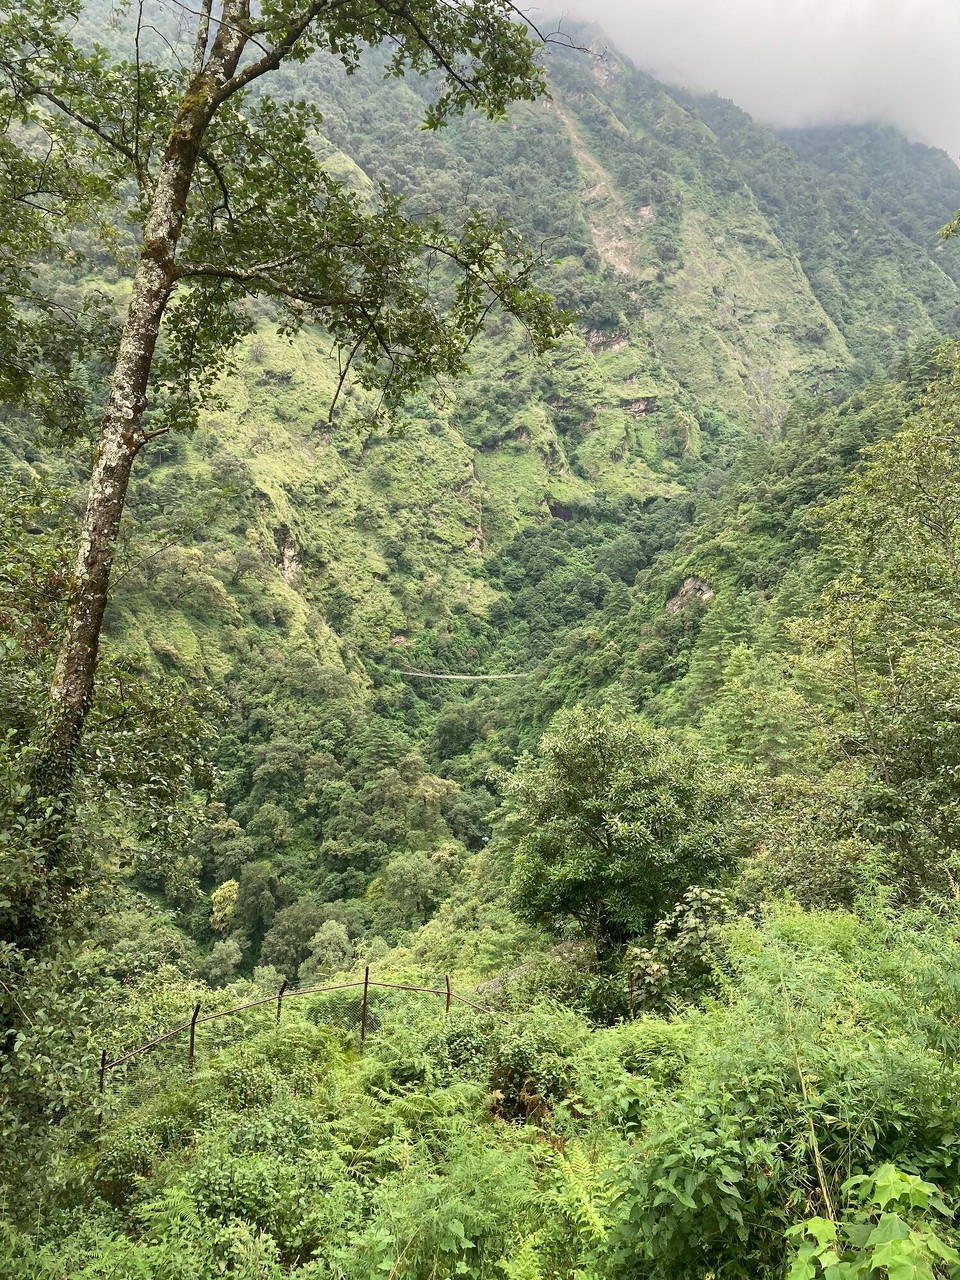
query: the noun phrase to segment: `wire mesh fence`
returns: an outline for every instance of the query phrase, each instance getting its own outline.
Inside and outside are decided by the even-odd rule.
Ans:
[[[99,1070],[99,1119],[102,1124],[107,1092],[138,1095],[153,1087],[158,1074],[170,1080],[192,1078],[195,1064],[211,1054],[273,1027],[281,1026],[292,1005],[305,1014],[310,1021],[358,1042],[360,1048],[388,1022],[422,1015],[425,1005],[435,1008],[439,1019],[455,1008],[469,1008],[480,1014],[499,1017],[495,1011],[454,991],[447,975],[429,987],[370,979],[368,967],[361,979],[323,986],[295,989],[284,982],[275,993],[226,1008],[207,1008],[199,1000],[180,1021],[140,1044],[112,1056],[106,1048],[102,1051]],[[148,1059],[153,1069],[146,1077],[136,1069]]]

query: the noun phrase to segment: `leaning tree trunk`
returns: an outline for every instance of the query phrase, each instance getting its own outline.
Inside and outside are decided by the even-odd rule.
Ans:
[[[34,759],[31,790],[35,804],[53,802],[54,813],[62,810],[75,777],[77,752],[91,701],[114,552],[133,462],[146,437],[142,423],[151,369],[163,316],[176,280],[175,259],[201,141],[220,100],[218,94],[235,71],[247,39],[239,27],[222,24],[205,69],[188,86],[173,122],[155,184],[130,302],[119,345],[93,467],[74,571],[70,581],[63,637],[50,690],[47,712]]]
[[[141,258],[100,431],[74,569],[70,580],[64,631],[50,693],[46,718],[34,766],[34,791],[45,798],[60,799],[68,792],[74,775],[76,753],[91,700],[114,551],[134,458],[143,441],[142,417],[146,404],[147,383],[160,325],[171,286],[161,261]]]

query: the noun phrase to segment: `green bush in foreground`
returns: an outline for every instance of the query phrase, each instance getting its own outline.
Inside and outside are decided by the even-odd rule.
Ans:
[[[951,1275],[951,1229],[942,1209],[960,1197],[960,1085],[956,1056],[960,1003],[960,951],[953,914],[898,919],[879,906],[861,914],[778,908],[764,921],[723,925],[724,957],[717,994],[703,1006],[596,1029],[583,1016],[545,1001],[495,1017],[396,1000],[379,1008],[380,1025],[360,1056],[355,1041],[322,1028],[323,1005],[291,1004],[278,1031],[270,1019],[208,1023],[192,1083],[181,1062],[144,1059],[112,1096],[99,1150],[82,1135],[63,1150],[44,1201],[25,1204],[8,1191],[0,1271],[13,1280],[125,1277],[171,1280],[221,1275],[306,1280],[440,1280],[459,1275],[486,1280],[778,1280],[800,1261],[821,1271],[794,1271],[795,1279]],[[900,1254],[916,1253],[916,1271],[896,1270],[872,1232],[892,1229],[891,1211],[905,1223]],[[164,992],[147,988],[136,1016],[146,1026],[150,1001],[168,1017]],[[826,1235],[833,1214],[837,1244]]]
[[[941,1234],[954,1215],[933,1186],[886,1163],[871,1176],[855,1177],[844,1184],[853,1202],[838,1224],[833,1218],[814,1217],[789,1229],[787,1237],[797,1241],[795,1254],[788,1273],[788,1280],[869,1280],[884,1273],[891,1280],[933,1280],[937,1277],[960,1277],[960,1253]]]

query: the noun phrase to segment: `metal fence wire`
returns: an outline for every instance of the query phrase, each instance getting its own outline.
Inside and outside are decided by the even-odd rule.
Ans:
[[[498,1017],[494,1011],[453,991],[447,974],[434,987],[372,980],[367,966],[363,979],[325,986],[296,989],[283,982],[277,993],[225,1009],[207,1009],[198,1001],[187,1018],[152,1039],[111,1058],[106,1049],[102,1051],[99,1071],[100,1119],[102,1123],[104,1095],[109,1082],[131,1084],[131,1069],[147,1053],[156,1066],[169,1069],[172,1075],[184,1067],[191,1076],[198,1053],[213,1038],[205,1030],[208,1024],[242,1014],[246,1017],[217,1028],[216,1047],[248,1037],[254,1029],[261,1031],[282,1021],[287,1004],[309,997],[307,1013],[311,1021],[359,1038],[360,1047],[389,1020],[399,1014],[416,997],[428,996],[435,1002],[439,1016],[449,1012],[454,1005],[468,1007],[482,1014]]]

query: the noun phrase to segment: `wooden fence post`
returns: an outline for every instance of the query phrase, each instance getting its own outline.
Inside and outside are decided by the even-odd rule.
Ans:
[[[190,1074],[192,1077],[194,1065],[195,1041],[195,1033],[197,1020],[201,1009],[201,1002],[197,1001],[190,1023],[189,1036],[188,1065]]]
[[[361,1046],[365,1041],[367,1022],[368,999],[369,979],[369,965],[365,966],[361,1018],[361,1027],[360,1032]]]
[[[189,1022],[183,1022],[149,1041],[123,1053],[111,1061],[105,1048],[101,1053],[98,1077],[97,1150],[100,1151],[100,1136],[105,1116],[105,1091],[107,1071],[112,1069],[143,1053],[180,1035],[185,1028],[189,1030],[188,1067],[192,1079],[195,1060],[196,1031],[203,1003],[197,1001]],[[384,981],[370,982],[370,965],[366,965],[362,984],[354,980],[333,986],[314,988],[300,988],[290,992],[291,997],[335,991],[363,989],[360,1028],[361,1047],[365,1043],[369,1018],[369,989],[371,985],[378,987],[445,997],[445,1012],[449,1013],[454,996],[449,974],[445,975],[445,990]],[[203,1020],[208,1021],[254,1008],[260,1008],[277,999],[276,1022],[280,1023],[284,998],[290,984],[284,979],[275,997],[265,996],[241,1005],[209,1013]],[[499,1014],[462,996],[457,996],[457,1001],[485,1014],[505,1020]],[[629,975],[631,1013],[635,1017],[635,995],[633,977]],[[374,1029],[380,1024],[375,1020]]]

